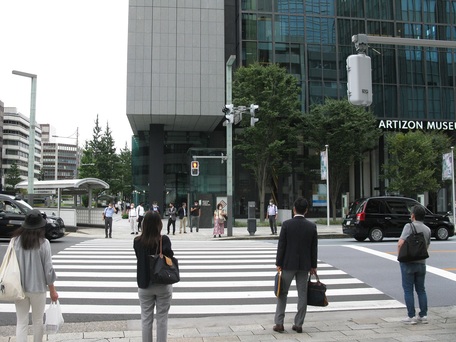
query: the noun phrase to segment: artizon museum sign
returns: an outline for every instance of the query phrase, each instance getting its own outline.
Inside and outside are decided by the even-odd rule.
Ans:
[[[451,131],[456,130],[456,121],[432,121],[410,120],[396,120],[384,119],[378,121],[378,128],[385,130],[428,130]]]

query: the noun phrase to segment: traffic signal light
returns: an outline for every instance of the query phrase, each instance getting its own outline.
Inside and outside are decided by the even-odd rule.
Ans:
[[[197,161],[192,161],[191,164],[191,176],[198,176],[199,174],[199,162]]]
[[[222,108],[222,112],[226,114],[231,114],[234,110],[234,105],[232,104],[228,104],[226,105]]]
[[[346,61],[347,75],[347,93],[349,102],[354,105],[363,106],[369,106],[372,102],[372,78],[371,61],[370,57],[362,53],[355,55],[349,55]]]
[[[251,104],[250,107],[250,112],[251,116],[250,121],[250,126],[255,126],[255,122],[256,124],[259,120],[259,118],[256,118],[255,115],[259,108],[259,106],[254,104]]]

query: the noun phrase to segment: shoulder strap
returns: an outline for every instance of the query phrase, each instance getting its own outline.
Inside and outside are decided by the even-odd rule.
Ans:
[[[162,237],[160,234],[160,243],[159,241],[160,247],[160,257],[162,258],[163,257],[162,248]]]
[[[417,234],[416,228],[415,227],[412,221],[410,224],[412,229],[412,233],[415,234]]]

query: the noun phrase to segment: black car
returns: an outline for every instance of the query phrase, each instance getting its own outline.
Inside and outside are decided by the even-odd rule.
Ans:
[[[421,204],[415,200],[404,197],[381,196],[379,197],[372,197],[355,200],[352,205],[342,224],[343,229],[343,233],[354,237],[358,241],[363,241],[368,237],[370,241],[377,242],[382,241],[384,237],[392,237],[397,238],[401,235],[404,225],[410,222],[411,207]],[[434,214],[425,207],[426,213],[424,222],[431,230],[432,236],[439,240],[446,240],[450,237],[454,236],[454,224],[450,222],[448,215],[442,215]]]
[[[17,197],[5,194],[0,194],[0,237],[10,237],[15,230],[21,226],[25,219],[26,214],[33,209],[27,202]],[[65,232],[65,226],[63,221],[60,217],[52,216],[47,216],[44,212],[43,215],[47,222],[45,235],[48,240],[57,239],[63,237]]]

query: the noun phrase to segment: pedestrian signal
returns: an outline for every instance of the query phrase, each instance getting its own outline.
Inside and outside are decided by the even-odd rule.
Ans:
[[[198,176],[199,174],[199,162],[197,161],[192,161],[191,164],[191,176]]]

